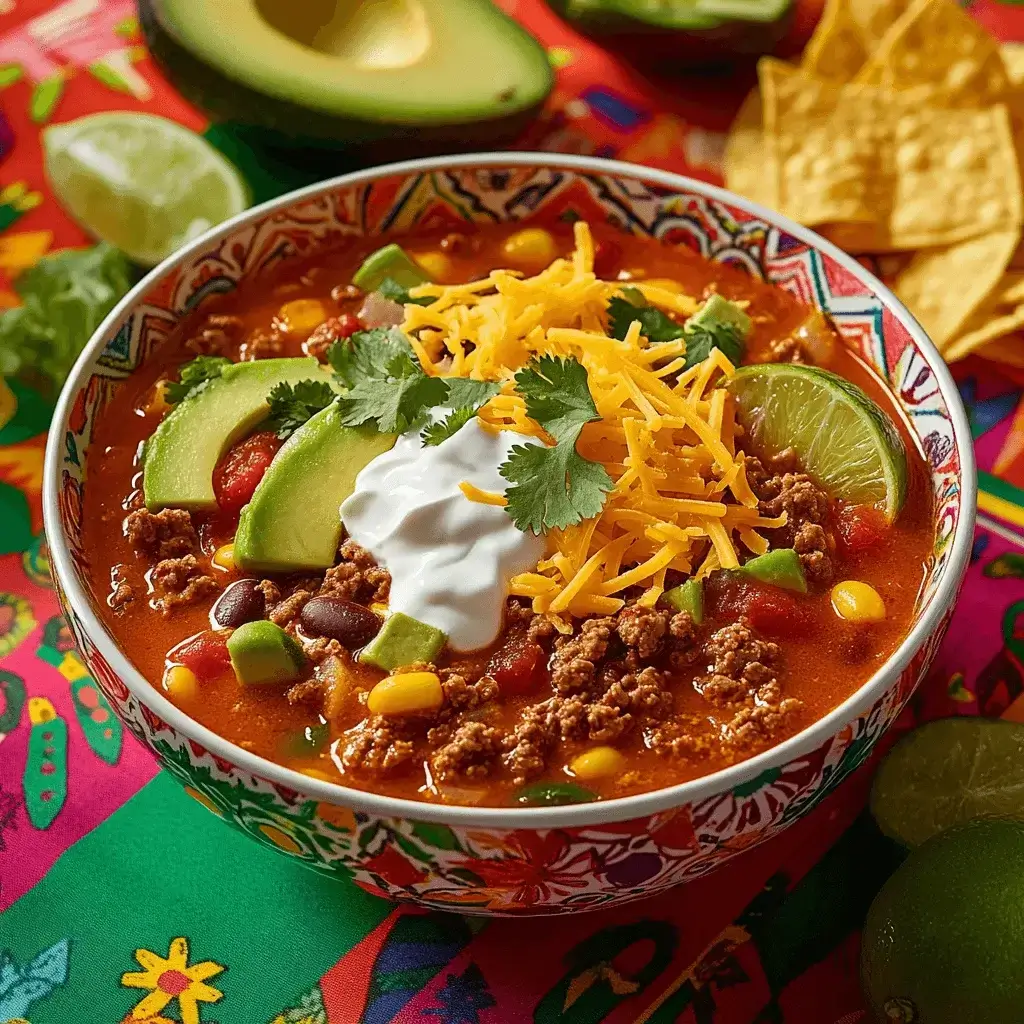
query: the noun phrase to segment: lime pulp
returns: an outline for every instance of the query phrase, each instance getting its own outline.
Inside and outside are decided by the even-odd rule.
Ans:
[[[75,219],[94,236],[120,248],[135,261],[146,266],[154,265],[194,238],[249,206],[249,192],[237,169],[200,136],[173,121],[158,116],[129,112],[99,113],[47,128],[42,135],[46,170],[57,198]]]
[[[739,419],[747,433],[753,454],[775,454],[792,447],[805,470],[835,498],[855,504],[877,505],[891,523],[899,513],[905,500],[907,484],[907,462],[904,444],[891,419],[862,389],[834,373],[815,367],[794,364],[768,363],[740,367],[728,385],[737,400]]]

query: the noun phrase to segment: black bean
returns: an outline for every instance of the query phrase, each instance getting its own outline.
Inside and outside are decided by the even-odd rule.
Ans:
[[[334,639],[349,649],[354,650],[367,644],[380,630],[382,623],[381,619],[366,607],[344,599],[328,596],[315,598],[306,603],[301,612],[300,619],[303,630],[312,635]]]
[[[212,624],[218,628],[236,628],[246,623],[262,619],[266,617],[266,598],[256,579],[244,579],[232,583],[216,601],[210,613]]]

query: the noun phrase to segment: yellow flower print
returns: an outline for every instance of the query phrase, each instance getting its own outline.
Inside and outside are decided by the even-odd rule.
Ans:
[[[224,993],[204,982],[226,969],[213,961],[204,961],[188,966],[188,939],[180,937],[172,940],[167,959],[145,949],[136,949],[135,957],[143,970],[138,972],[125,972],[121,978],[121,984],[126,987],[152,990],[132,1009],[131,1020],[145,1021],[161,1011],[173,1000],[178,1000],[182,1024],[200,1024],[199,1002],[213,1003],[220,1000]]]

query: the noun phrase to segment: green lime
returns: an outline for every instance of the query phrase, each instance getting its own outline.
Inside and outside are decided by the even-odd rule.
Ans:
[[[43,142],[47,174],[59,200],[79,223],[98,238],[115,245],[140,264],[151,266],[161,261],[185,243],[249,206],[249,194],[243,179],[233,165],[201,137],[173,121],[158,116],[128,112],[111,112],[91,115],[44,129]]]
[[[879,505],[890,522],[897,516],[905,500],[907,480],[906,452],[901,437],[890,419],[862,389],[831,372],[810,366],[768,363],[740,367],[728,386],[737,399],[740,420],[757,451],[776,454],[791,446],[798,455],[804,469],[834,496],[854,504]]]
[[[992,815],[1024,818],[1024,725],[974,717],[957,717],[930,722],[908,734],[895,745],[880,766],[873,782],[871,810],[881,830],[907,846],[917,846],[945,829],[983,815]]]
[[[868,1000],[878,1022],[919,1022],[923,1024],[1019,1024],[1024,1018],[1024,971],[1020,967],[1024,941],[1024,822],[988,818],[975,820],[936,836],[914,851],[884,885],[869,910],[862,937],[861,979]]]

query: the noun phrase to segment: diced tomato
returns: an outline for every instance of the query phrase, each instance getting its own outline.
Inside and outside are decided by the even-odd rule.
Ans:
[[[170,662],[183,665],[192,671],[200,683],[218,678],[226,674],[231,664],[225,636],[220,633],[212,631],[204,631],[185,641],[169,652],[167,657]]]
[[[847,554],[854,554],[872,548],[883,540],[889,528],[884,516],[876,507],[864,505],[850,505],[842,508],[837,515],[836,526],[839,543]]]
[[[338,338],[348,338],[353,334],[363,329],[363,325],[359,318],[355,315],[350,313],[343,313],[335,319],[336,323],[335,332]]]
[[[594,259],[594,273],[598,278],[610,279],[617,273],[622,253],[620,246],[611,241],[601,240],[595,248]]]
[[[528,693],[537,690],[546,679],[546,659],[544,650],[536,643],[528,639],[525,633],[513,633],[491,658],[487,667],[487,674],[497,682],[502,696]]]
[[[709,577],[706,587],[706,598],[710,610],[717,618],[735,621],[742,617],[758,632],[769,638],[791,638],[806,635],[811,624],[809,615],[794,595],[780,588],[765,584],[754,584],[728,572],[716,572]]]
[[[273,432],[261,432],[252,435],[231,448],[215,469],[213,479],[214,488],[218,504],[223,512],[237,513],[247,504],[282,443]]]

